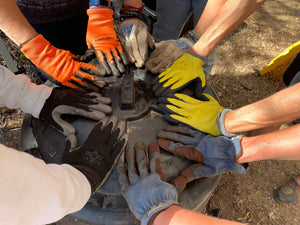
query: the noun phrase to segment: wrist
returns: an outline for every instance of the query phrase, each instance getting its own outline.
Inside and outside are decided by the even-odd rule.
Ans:
[[[123,7],[120,11],[120,21],[123,21],[127,19],[138,19],[142,21],[145,21],[144,11],[144,7],[142,6],[140,7]]]
[[[165,224],[169,224],[170,220],[177,212],[181,210],[181,208],[177,205],[171,205],[170,207],[159,212],[152,217],[148,224],[149,225],[154,225]]]

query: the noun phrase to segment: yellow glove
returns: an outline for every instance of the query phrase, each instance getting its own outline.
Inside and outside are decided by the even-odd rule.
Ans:
[[[164,96],[171,91],[172,92],[176,92],[182,89],[198,77],[201,84],[202,88],[204,88],[206,84],[204,71],[202,67],[205,63],[202,61],[206,61],[206,58],[193,56],[192,54],[185,52],[182,56],[175,60],[173,64],[167,69],[158,76],[158,80],[156,84],[152,88],[156,96]]]
[[[208,94],[203,94],[209,100],[198,100],[193,98],[186,95],[177,93],[171,98],[168,97],[160,98],[159,101],[161,103],[158,107],[161,111],[168,112],[164,116],[164,118],[170,121],[175,122],[181,122],[201,131],[207,133],[217,136],[221,135],[217,123],[218,113],[225,109],[219,105],[218,101]]]

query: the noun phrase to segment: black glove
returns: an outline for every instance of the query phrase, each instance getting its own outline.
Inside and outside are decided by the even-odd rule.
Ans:
[[[92,193],[96,191],[100,186],[102,186],[110,174],[117,162],[119,157],[124,149],[126,145],[127,141],[127,134],[125,134],[125,122],[121,121],[118,122],[117,117],[113,116],[109,120],[105,117],[96,125],[90,133],[86,141],[79,147],[71,152],[70,151],[70,141],[67,140],[65,151],[63,157],[63,162],[71,165],[76,168],[85,175],[91,185],[91,189]]]
[[[97,121],[101,119],[112,112],[112,108],[107,104],[111,104],[111,99],[107,97],[103,97],[99,94],[95,92],[89,93],[84,92],[76,90],[68,89],[54,89],[49,97],[45,102],[43,107],[39,115],[39,118],[42,119],[51,126],[57,130],[62,133],[70,140],[72,148],[77,147],[77,140],[75,134],[75,130],[73,126],[69,123],[61,118],[62,114],[76,115],[83,116]]]

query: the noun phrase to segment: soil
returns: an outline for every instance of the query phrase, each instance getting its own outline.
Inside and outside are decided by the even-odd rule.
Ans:
[[[262,99],[270,95],[276,91],[278,82],[259,75],[259,71],[281,52],[300,39],[300,4],[299,0],[268,0],[238,28],[223,41],[217,49],[215,63],[208,82],[215,91],[220,100],[221,104],[225,107],[234,109]],[[252,224],[282,225],[287,224],[300,225],[299,200],[294,203],[286,204],[279,203],[274,200],[273,195],[277,188],[289,181],[300,172],[300,161],[279,161],[269,160],[250,163],[247,174],[242,175],[229,173],[223,175],[207,206],[206,213],[216,208],[220,209],[220,218]],[[6,108],[0,108],[0,143],[15,148],[19,148],[19,136],[23,113],[18,110],[10,110]],[[34,82],[38,83],[35,72],[26,59],[22,59],[16,46],[1,33],[1,37],[5,39],[6,44],[19,68],[24,68],[25,72]],[[4,61],[0,56],[0,64],[5,65]]]

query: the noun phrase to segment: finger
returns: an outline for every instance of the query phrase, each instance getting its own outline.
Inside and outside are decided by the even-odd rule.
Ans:
[[[129,41],[124,40],[124,44],[123,44],[125,51],[126,49],[126,54],[127,58],[130,63],[134,63],[135,61],[135,60],[132,49],[131,42]]]
[[[117,121],[118,121],[116,116],[112,116],[107,122],[106,126],[104,126],[100,133],[99,138],[100,139],[102,143],[107,143],[117,123]]]
[[[160,147],[178,156],[191,160],[199,162],[203,162],[204,160],[204,158],[201,152],[197,151],[193,146],[184,145],[180,143],[178,143],[165,139],[160,138],[159,140],[158,138],[158,143]]]
[[[124,65],[128,65],[129,63],[127,58],[125,54],[124,53],[119,51],[119,53]]]
[[[102,67],[100,68],[95,66],[92,68],[84,66],[83,66],[79,69],[82,71],[87,73],[88,74],[92,75],[101,76],[101,77],[106,75],[106,72],[104,67]]]
[[[197,104],[202,102],[201,101],[187,95],[179,93],[176,93],[175,96],[176,98],[187,103],[193,104]]]
[[[187,183],[188,183],[196,179],[196,177],[193,171],[195,170],[193,169],[201,166],[204,164],[193,164],[185,169],[179,174],[181,175],[177,177],[169,183],[175,185],[175,186],[179,192],[182,192],[186,187]]]
[[[108,66],[105,54],[101,51],[96,51],[96,55],[99,63],[105,70],[107,74],[112,74],[112,72],[109,66]]]
[[[196,137],[194,136],[196,131],[186,126],[173,126],[167,125],[165,128],[166,131],[174,132],[179,133],[184,135],[188,135],[192,137]]]
[[[106,105],[111,104],[111,98],[107,97],[104,97],[100,94],[96,92],[91,92],[93,93],[89,93],[86,95],[92,96],[96,99],[92,101],[96,102],[95,101],[99,103],[106,104]]]
[[[172,141],[179,142],[186,145],[190,144],[194,142],[192,137],[188,136],[187,135],[174,132],[168,131],[162,130],[164,131],[159,131],[157,135],[160,138],[167,139]]]
[[[119,70],[116,66],[114,59],[113,53],[110,51],[106,51],[105,53],[104,51],[105,58],[108,60],[106,60],[111,71],[113,76],[119,76],[120,74]]]
[[[135,65],[139,68],[143,66],[148,53],[148,49],[147,36],[145,36],[145,32],[139,32],[141,33],[137,33],[137,40],[136,38],[137,43],[136,46],[137,50],[132,53],[134,54],[136,59],[136,63]],[[135,50],[134,47],[133,50]]]
[[[136,156],[136,160],[138,168],[139,173],[141,178],[143,178],[149,176],[149,163],[148,158],[146,154],[146,147],[144,143],[142,142],[137,142],[134,146]]]
[[[165,179],[164,174],[161,167],[160,162],[160,151],[159,146],[157,142],[153,142],[148,145],[148,153],[150,161],[150,172],[151,174],[158,173],[160,176],[161,180],[163,180]]]
[[[115,144],[116,144],[120,137],[124,134],[125,130],[125,122],[123,121],[119,121],[115,128],[112,132],[112,134],[108,142],[108,146],[114,147],[112,146]]]
[[[80,84],[78,85],[82,87],[81,88],[88,91],[99,92],[101,87],[102,89],[107,83],[103,80],[98,78],[96,79],[91,80],[86,78],[81,74],[79,74],[83,72],[77,72],[76,71],[75,76],[76,79],[82,81],[79,83],[83,83],[86,85],[80,85]],[[71,79],[75,80],[74,78]]]
[[[117,143],[113,150],[112,155],[114,157],[118,157],[119,153],[122,153],[123,151],[126,147],[126,145],[128,140],[128,136],[127,134],[123,134]]]
[[[172,118],[170,115],[171,114],[166,114],[162,116],[164,117],[163,118],[168,121],[172,124],[176,124],[174,125],[180,124],[184,124],[182,122]]]
[[[154,49],[155,47],[155,41],[152,35],[148,32],[147,38],[147,42],[150,49]]]
[[[138,176],[136,168],[135,152],[134,148],[129,148],[131,149],[127,149],[126,154],[127,166],[128,170],[128,174],[129,180],[132,185],[135,185],[138,181],[139,176]]]
[[[118,179],[120,185],[121,191],[123,194],[126,193],[129,188],[129,182],[128,177],[126,173],[127,171],[125,165],[122,163],[118,163],[117,167]]]
[[[116,48],[112,50],[112,54],[114,59],[114,63],[115,62],[117,67],[120,72],[120,73],[124,73],[125,72],[125,68],[122,62],[121,61],[121,57],[120,59],[119,53],[117,49],[118,48]]]

